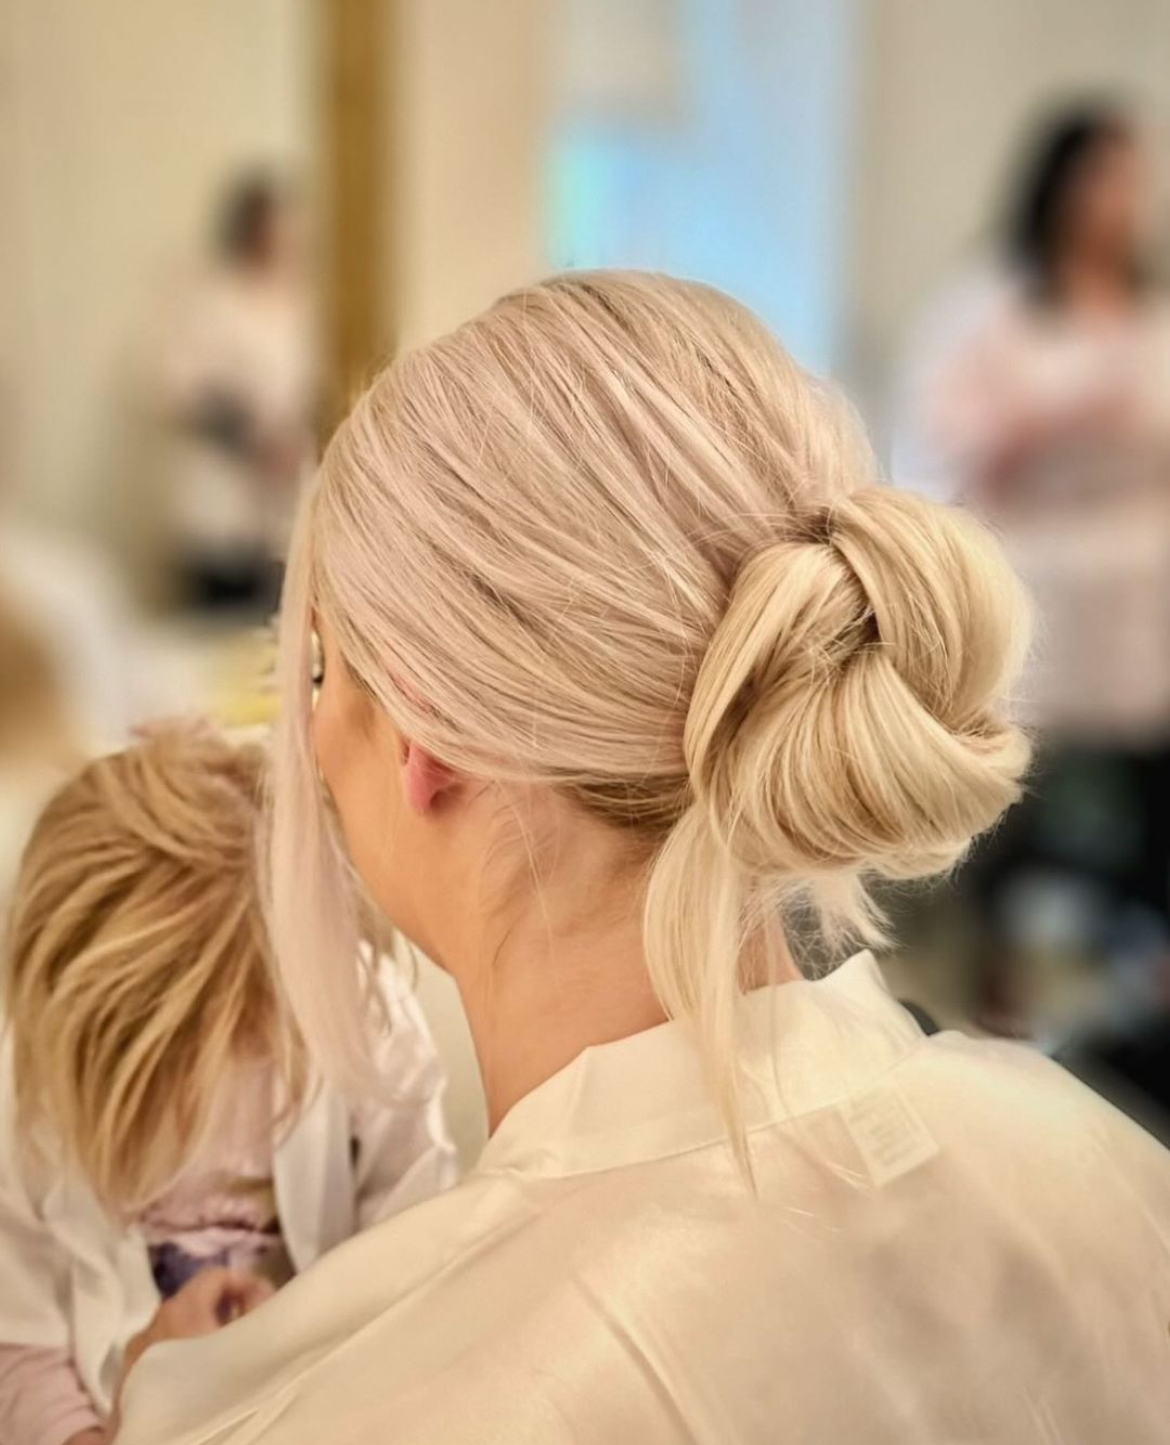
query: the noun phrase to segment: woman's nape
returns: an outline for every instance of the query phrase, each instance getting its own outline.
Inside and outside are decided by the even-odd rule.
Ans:
[[[333,442],[293,551],[283,628],[286,705],[275,802],[272,876],[279,955],[303,1026],[344,1078],[358,1050],[357,1004],[321,962],[345,954],[356,913],[350,862],[386,914],[455,975],[476,1037],[495,1116],[584,1047],[678,1015],[693,1022],[734,1143],[737,1129],[736,997],[757,981],[794,972],[776,922],[810,910],[836,934],[880,935],[865,881],[946,870],[1016,796],[1028,746],[998,711],[1018,657],[1022,604],[1007,565],[975,522],[877,486],[874,461],[837,397],[806,375],[748,312],[712,290],[659,277],[600,272],[561,277],[508,298],[450,336],[401,359],[376,381]],[[326,676],[314,715],[308,661],[314,616],[326,635]],[[341,821],[348,858],[320,801],[318,765]]]
[[[352,676],[336,649],[328,623],[321,621],[324,676],[313,718],[314,748],[356,867],[379,909],[455,979],[468,1021],[485,1090],[489,1129],[495,1128],[513,1104],[592,1045],[622,1038],[665,1020],[646,967],[642,930],[642,894],[647,855],[632,839],[552,790],[515,785],[506,791],[448,767],[418,745],[407,741]],[[797,976],[786,952],[778,963],[783,977]]]

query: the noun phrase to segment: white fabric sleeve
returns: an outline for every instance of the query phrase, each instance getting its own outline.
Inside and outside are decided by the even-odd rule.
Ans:
[[[384,1085],[393,1093],[389,1099],[364,1102],[353,1109],[352,1124],[355,1154],[355,1197],[358,1228],[363,1229],[451,1186],[458,1179],[457,1155],[448,1133],[442,1106],[446,1077],[424,1015],[412,992],[390,963],[383,964],[383,988],[390,1024],[374,1052]]]

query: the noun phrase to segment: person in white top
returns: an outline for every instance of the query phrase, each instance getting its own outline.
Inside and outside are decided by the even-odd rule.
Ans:
[[[276,599],[271,585],[285,556],[298,492],[315,455],[314,429],[318,400],[318,368],[302,211],[293,192],[262,173],[242,177],[226,195],[212,257],[178,281],[153,324],[143,360],[142,388],[147,409],[164,428],[162,466],[167,486],[166,540],[179,602],[202,609],[253,607],[268,609]]]
[[[1001,266],[958,289],[922,330],[905,381],[892,470],[900,484],[962,501],[996,520],[1041,609],[1045,629],[1025,691],[1029,720],[1064,739],[1097,744],[1164,745],[1170,726],[1170,301],[1152,282],[1149,262],[1152,165],[1136,123],[1117,107],[1097,105],[1069,110],[1043,129],[1010,204]]]
[[[802,979],[787,941],[818,916],[832,937],[880,932],[866,881],[946,870],[1019,793],[1029,748],[999,707],[1018,655],[1019,590],[996,545],[973,519],[881,485],[846,410],[729,297],[663,276],[603,272],[566,275],[526,289],[381,374],[334,439],[296,538],[283,612],[284,699],[272,822],[272,905],[284,986],[309,1041],[340,1080],[362,1077],[361,992],[346,966],[360,905],[351,880],[455,979],[475,1038],[492,1135],[478,1166],[460,1186],[360,1236],[229,1327],[164,1311],[124,1384],[118,1445],[436,1445],[828,1441],[929,1445],[945,1441],[1155,1445],[1170,1411],[1170,1157],[1147,1135],[1051,1064],[1014,1045],[923,1035],[862,953],[820,981]],[[314,704],[312,631],[324,640],[324,672]]]

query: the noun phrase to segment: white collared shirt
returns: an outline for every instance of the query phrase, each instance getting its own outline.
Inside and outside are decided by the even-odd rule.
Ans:
[[[674,1023],[588,1051],[512,1109],[464,1184],[344,1244],[258,1312],[211,1338],[153,1348],[130,1377],[121,1445],[570,1445],[804,1445],[945,1445],[955,1441],[1034,1445],[1150,1445],[1165,1440],[1170,1411],[1170,1154],[1052,1064],[1018,1046],[975,1042],[950,1033],[927,1039],[885,990],[872,958],[862,954],[826,979],[762,989],[743,1001],[745,1101],[758,1194],[749,1193],[733,1162],[687,1029]]]

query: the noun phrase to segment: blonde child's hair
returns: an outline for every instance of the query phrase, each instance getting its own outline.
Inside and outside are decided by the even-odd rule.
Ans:
[[[454,767],[498,783],[544,784],[645,843],[644,942],[649,971],[666,1012],[693,1021],[738,1153],[744,1149],[737,1099],[735,1000],[778,923],[808,904],[833,935],[880,936],[880,920],[866,893],[870,880],[931,875],[948,869],[1017,796],[1030,749],[999,708],[1022,653],[1025,605],[998,545],[972,517],[885,486],[851,413],[830,388],[803,371],[749,311],[713,289],[652,274],[568,273],[507,297],[451,334],[400,359],[374,380],[332,442],[298,532],[286,595],[283,654],[286,709],[277,763],[272,867],[279,954],[300,1019],[338,1075],[350,1075],[361,1052],[360,1003],[342,968],[322,969],[323,959],[352,956],[355,896],[316,778],[309,735],[311,614],[328,620],[345,663],[401,731]]]
[[[302,1049],[279,1009],[259,892],[256,848],[263,779],[263,754],[257,746],[234,746],[205,726],[162,727],[128,750],[93,761],[58,792],[41,815],[25,851],[11,909],[6,964],[6,1009],[12,1034],[18,1120],[25,1140],[44,1139],[42,1125],[111,1211],[131,1213],[157,1196],[201,1148],[234,1066],[249,1059],[272,1059],[289,1108],[305,1084]]]

